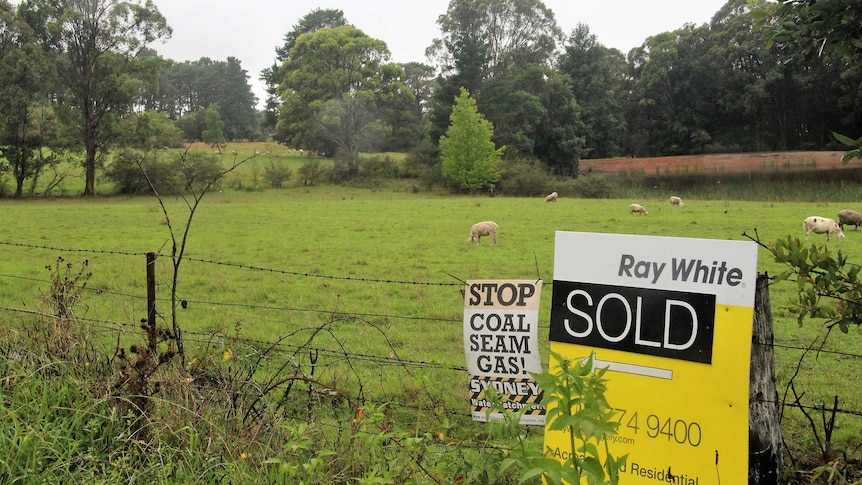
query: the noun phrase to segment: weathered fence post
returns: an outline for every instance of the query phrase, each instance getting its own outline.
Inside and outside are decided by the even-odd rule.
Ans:
[[[779,404],[775,380],[774,351],[773,344],[774,340],[769,293],[769,279],[767,273],[757,275],[750,370],[749,413],[749,485],[778,485],[778,477],[784,465],[782,440],[778,409]]]
[[[156,300],[155,269],[156,255],[152,252],[148,252],[146,256],[147,290],[147,325],[148,347],[154,356],[157,349],[156,310],[155,306]]]

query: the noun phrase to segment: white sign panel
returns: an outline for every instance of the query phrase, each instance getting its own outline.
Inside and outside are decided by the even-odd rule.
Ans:
[[[474,420],[485,422],[488,418],[488,409],[494,404],[485,398],[487,388],[492,387],[505,398],[503,405],[505,409],[514,411],[525,410],[520,422],[529,425],[544,425],[544,408],[541,404],[542,392],[529,374],[542,372],[538,346],[538,316],[542,282],[534,280],[485,280],[481,281],[468,281],[465,291],[464,332],[464,345],[468,371],[470,375],[471,409]],[[503,416],[493,412],[490,419],[499,419]]]

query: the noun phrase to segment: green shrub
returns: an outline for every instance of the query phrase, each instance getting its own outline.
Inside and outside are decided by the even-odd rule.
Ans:
[[[400,173],[400,168],[392,159],[388,154],[382,157],[376,155],[369,157],[360,159],[358,165],[360,178],[369,179],[393,179],[399,177]]]
[[[298,175],[303,181],[303,185],[307,186],[311,185],[315,185],[323,179],[325,172],[324,168],[321,165],[320,161],[316,159],[307,159],[298,170]]]
[[[131,149],[123,149],[114,154],[112,163],[105,170],[106,177],[113,181],[120,194],[133,194],[148,193],[152,190],[148,181],[147,176],[159,187],[163,187],[158,181],[170,180],[171,166],[158,151],[147,154],[139,150]]]
[[[132,149],[123,149],[115,154],[112,163],[105,169],[105,175],[113,181],[121,194],[138,194],[151,192],[151,184],[159,194],[178,194],[191,189],[199,190],[205,185],[211,182],[222,169],[219,159],[214,155],[202,152],[170,152],[158,151],[148,152]]]
[[[292,175],[292,171],[288,164],[279,160],[271,160],[266,166],[263,178],[272,188],[282,188],[285,182],[290,179]]]
[[[442,167],[441,162],[438,156],[437,148],[427,141],[416,146],[405,158],[402,168],[402,176],[406,178],[414,178],[419,180],[421,184],[425,186],[427,190],[432,190],[434,186],[441,186],[445,184],[446,180],[442,173]]]
[[[603,177],[595,176],[578,178],[574,182],[574,189],[576,196],[583,198],[596,199],[612,198],[614,194],[613,186]]]
[[[503,174],[499,185],[501,190],[508,196],[533,196],[544,195],[549,192],[550,179],[545,168],[539,163],[522,159],[504,161],[503,166]]]

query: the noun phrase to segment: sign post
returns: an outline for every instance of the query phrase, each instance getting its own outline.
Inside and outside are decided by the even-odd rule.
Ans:
[[[551,351],[567,359],[580,359],[593,355],[595,368],[608,368],[608,401],[619,413],[618,435],[606,437],[609,451],[616,457],[629,454],[620,482],[636,484],[716,485],[747,482],[749,368],[758,247],[754,242],[589,233],[556,232],[554,278],[549,339]],[[545,448],[551,458],[569,442],[565,433],[546,429]]]
[[[542,282],[534,280],[485,280],[481,281],[467,281],[465,292],[464,333],[464,344],[468,371],[470,375],[471,411],[474,420],[484,422],[488,420],[488,410],[495,404],[486,398],[486,388],[493,387],[505,400],[501,405],[508,411],[524,411],[519,423],[526,425],[544,425],[544,408],[541,402],[543,394],[530,374],[542,372],[538,346],[538,315]],[[492,412],[490,419],[501,419],[504,415]]]

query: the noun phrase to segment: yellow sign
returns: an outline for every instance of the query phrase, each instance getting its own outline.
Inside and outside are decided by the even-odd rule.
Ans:
[[[747,483],[748,457],[748,400],[750,348],[757,263],[757,246],[753,242],[562,232],[556,234],[555,263],[550,330],[550,350],[570,360],[594,356],[594,367],[608,369],[607,401],[620,412],[618,434],[605,437],[610,451],[616,457],[629,454],[620,482],[630,484],[719,485],[723,483]],[[546,430],[545,447],[549,456],[565,460],[570,439],[564,432]]]

